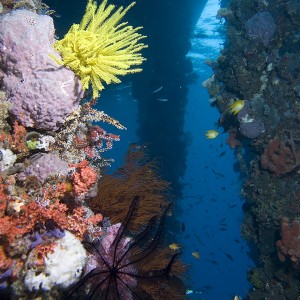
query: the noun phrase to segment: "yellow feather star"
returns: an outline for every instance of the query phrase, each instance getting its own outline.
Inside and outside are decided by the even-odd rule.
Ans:
[[[132,66],[140,65],[145,60],[139,51],[148,46],[138,41],[146,37],[136,32],[143,27],[134,28],[128,25],[127,22],[120,23],[121,20],[128,11],[136,2],[132,3],[124,9],[122,6],[113,13],[115,6],[110,4],[106,8],[107,0],[104,0],[98,8],[95,1],[89,0],[87,5],[85,14],[82,19],[80,24],[73,24],[68,32],[63,39],[55,42],[54,48],[62,54],[62,60],[50,55],[57,63],[70,67],[80,78],[83,85],[83,89],[87,89],[91,83],[93,94],[93,98],[97,98],[100,91],[104,89],[103,81],[107,84],[121,82],[118,76],[133,73],[140,72],[142,68],[132,68]]]

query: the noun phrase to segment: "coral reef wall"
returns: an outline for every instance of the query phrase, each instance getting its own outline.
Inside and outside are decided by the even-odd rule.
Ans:
[[[244,176],[243,188],[241,192],[245,199],[244,209],[245,215],[241,229],[243,235],[252,247],[256,267],[248,272],[249,279],[253,286],[248,295],[248,299],[297,299],[300,294],[299,286],[300,276],[300,246],[299,242],[300,194],[299,176],[300,164],[300,55],[300,2],[285,0],[231,0],[227,8],[220,8],[217,18],[226,20],[227,40],[217,61],[208,61],[215,73],[207,87],[211,95],[212,106],[218,107],[220,113],[219,126],[229,133],[227,142],[236,153],[241,172]],[[245,105],[237,115],[228,113],[229,107],[238,99],[243,100]]]
[[[99,91],[105,87],[100,83],[121,82],[116,76],[139,72],[141,68],[130,69],[131,64],[139,65],[145,60],[140,51],[147,46],[138,42],[143,36],[136,32],[142,28],[129,26],[120,20],[132,6],[117,8],[105,0],[98,6],[96,1],[88,0],[86,11],[80,24],[73,24],[65,39],[57,40],[51,15],[53,11],[39,0],[27,1],[0,1],[0,207],[0,299],[132,299],[137,297],[141,300],[147,293],[147,299],[182,299],[186,291],[182,279],[186,268],[178,259],[179,251],[162,245],[161,240],[164,221],[169,213],[171,204],[168,200],[168,183],[159,178],[155,163],[145,163],[144,154],[138,152],[144,147],[139,147],[126,168],[126,174],[120,171],[109,177],[110,185],[98,182],[104,172],[104,167],[108,168],[113,160],[105,157],[103,153],[112,148],[114,141],[119,141],[120,136],[108,132],[98,125],[102,121],[122,130],[126,127],[105,113],[94,108]],[[126,204],[122,203],[125,214],[120,213],[118,204],[126,195]],[[93,203],[94,212],[87,202],[97,196],[102,200]],[[101,207],[110,207],[104,217]],[[131,189],[128,195],[124,189],[124,185]],[[119,218],[110,219],[109,213],[115,217],[120,214]]]

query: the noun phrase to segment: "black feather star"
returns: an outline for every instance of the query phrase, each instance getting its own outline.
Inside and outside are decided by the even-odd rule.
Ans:
[[[123,223],[111,226],[112,233],[110,231],[111,241],[106,237],[101,241],[91,243],[87,243],[89,249],[92,253],[91,258],[88,263],[91,270],[86,270],[85,274],[68,292],[66,298],[71,299],[127,300],[134,299],[184,299],[185,288],[181,280],[172,273],[176,258],[180,253],[174,253],[167,255],[159,255],[164,252],[158,248],[159,243],[162,233],[163,223],[170,205],[166,207],[158,223],[157,216],[151,218],[146,227],[140,233],[130,238],[124,234],[129,232],[129,225],[139,202],[139,197],[135,196],[133,200]],[[179,273],[184,270],[182,268],[178,273]]]

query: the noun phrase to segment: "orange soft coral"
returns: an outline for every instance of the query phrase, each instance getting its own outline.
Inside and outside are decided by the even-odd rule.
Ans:
[[[60,199],[64,196],[68,189],[68,183],[66,182],[58,182],[55,184],[55,188],[53,185],[50,185],[44,188],[43,191],[43,196],[45,200],[55,200]]]
[[[51,243],[47,244],[46,245],[42,244],[37,245],[30,253],[33,258],[34,256],[34,259],[32,259],[34,262],[35,266],[44,266],[45,261],[45,257],[46,257],[48,253],[53,253],[56,245],[55,241]]]
[[[64,230],[69,230],[82,240],[82,238],[86,231],[92,230],[95,225],[102,221],[103,218],[101,214],[94,215],[90,217],[86,217],[86,212],[83,207],[77,207],[71,213],[66,205],[56,200],[56,202],[46,207],[44,207],[33,201],[28,204],[23,205],[18,216],[6,215],[2,212],[2,218],[0,218],[0,236],[5,237],[10,244],[17,238],[34,230],[38,224],[44,224],[48,221],[51,220],[60,228]]]
[[[13,148],[18,152],[28,152],[28,149],[26,145],[26,139],[25,139],[27,132],[24,126],[20,125],[19,125],[17,121],[15,121],[13,127]]]
[[[37,222],[44,223],[48,220],[51,220],[55,222],[59,228],[70,231],[80,238],[83,238],[84,233],[87,232],[88,226],[92,226],[102,221],[103,218],[101,214],[86,218],[86,212],[83,207],[75,208],[72,212],[68,214],[68,207],[57,200],[54,204],[52,204],[47,208],[42,207],[34,202],[33,202],[28,205],[28,210],[32,218],[31,225],[34,226]]]
[[[0,142],[4,143],[5,145],[15,153],[19,154],[19,156],[26,156],[29,154],[29,150],[27,146],[26,145],[26,138],[27,132],[25,127],[21,125],[20,126],[16,120],[13,125],[13,133],[11,134],[1,131],[0,136]]]
[[[83,161],[76,165],[71,165],[71,167],[75,167],[76,171],[74,173],[72,177],[74,191],[76,195],[87,193],[89,188],[97,181],[97,174],[93,168],[88,165],[88,161],[84,160]]]

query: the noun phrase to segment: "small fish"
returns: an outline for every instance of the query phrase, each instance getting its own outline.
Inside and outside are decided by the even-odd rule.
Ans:
[[[233,102],[229,107],[231,113],[235,115],[239,113],[243,108],[245,104],[245,101],[243,100],[237,100]]]
[[[163,89],[163,86],[160,86],[159,88],[153,91],[152,92],[152,93],[156,93]]]
[[[213,168],[212,171],[215,175],[220,177],[225,178],[225,175],[219,172],[216,172]]]
[[[157,100],[161,102],[167,102],[169,100],[166,98],[158,98]]]
[[[196,252],[192,252],[192,256],[196,259],[200,259],[200,255],[199,252],[195,251]]]
[[[225,254],[229,260],[230,259],[232,261],[234,261],[234,259],[230,254],[226,253]]]
[[[186,291],[186,295],[198,294],[202,294],[201,290],[200,292],[191,290],[192,289],[187,289]]]
[[[207,139],[212,139],[216,138],[219,134],[216,130],[207,130],[205,135]]]
[[[226,228],[219,228],[220,231],[226,231],[228,229]]]
[[[172,243],[174,244],[170,244],[169,247],[170,249],[174,251],[178,251],[181,247],[176,243]]]
[[[190,295],[193,294],[193,290],[191,290],[187,289],[186,291],[186,295]]]
[[[226,218],[222,218],[219,223],[220,224],[224,224],[224,223],[226,220]]]
[[[224,151],[220,153],[219,156],[220,157],[224,156],[226,153],[226,151]]]
[[[204,245],[202,241],[198,235],[196,234],[195,233],[195,238],[196,238],[200,245]]]
[[[173,214],[172,208],[169,208],[167,211],[166,215],[170,217],[174,215]]]
[[[182,223],[181,226],[181,231],[184,232],[185,232],[185,223]]]
[[[229,208],[234,208],[238,206],[235,204],[231,205],[230,204]]]

